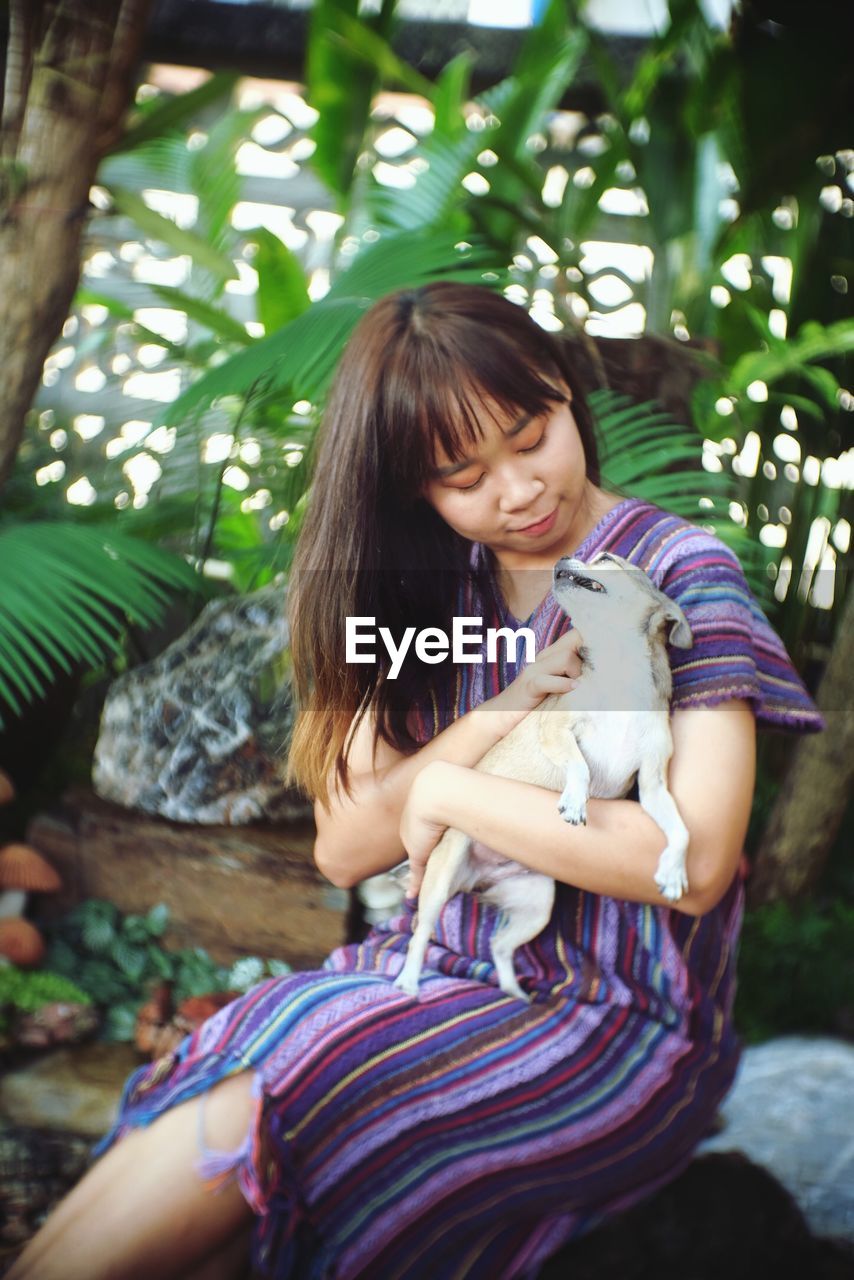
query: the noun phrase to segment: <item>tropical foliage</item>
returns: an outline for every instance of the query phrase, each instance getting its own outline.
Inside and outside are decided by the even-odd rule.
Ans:
[[[139,1007],[158,983],[170,983],[175,1002],[217,991],[244,991],[267,976],[280,976],[291,971],[285,961],[242,956],[229,966],[217,964],[203,948],[165,948],[160,942],[169,925],[170,913],[165,903],[156,904],[145,915],[121,913],[112,902],[100,899],[87,899],[49,927],[46,967],[61,978],[69,978],[105,1013],[101,1036],[112,1041],[132,1041]]]
[[[844,552],[851,489],[832,480],[850,409],[845,391],[854,326],[838,310],[839,293],[814,286],[825,243],[833,247],[825,278],[845,270],[846,205],[820,200],[830,179],[843,191],[850,162],[830,113],[816,106],[799,161],[771,170],[762,157],[776,125],[772,112],[757,112],[749,76],[759,65],[770,102],[780,98],[767,72],[773,49],[747,39],[751,7],[734,33],[714,31],[697,0],[672,0],[670,27],[650,42],[627,82],[612,63],[607,46],[572,7],[552,2],[525,41],[512,75],[479,95],[470,92],[471,58],[463,53],[431,84],[395,56],[393,4],[360,19],[356,0],[324,0],[312,9],[306,96],[318,112],[310,128],[274,108],[234,105],[235,79],[214,76],[186,95],[142,96],[127,132],[102,167],[89,241],[95,253],[104,235],[142,239],[155,257],[180,257],[188,266],[181,284],[139,280],[129,260],[130,302],[110,280],[85,282],[64,349],[73,369],[106,368],[101,433],[82,440],[59,401],[42,410],[25,445],[8,509],[68,514],[55,483],[43,479],[61,458],[66,489],[85,480],[91,489],[75,516],[174,548],[195,568],[229,574],[234,587],[247,588],[286,568],[308,489],[313,436],[323,395],[340,349],[363,308],[387,290],[443,275],[504,287],[548,325],[577,333],[606,385],[589,318],[635,301],[644,307],[646,330],[666,336],[700,374],[692,407],[706,446],[701,450],[647,410],[623,412],[610,480],[717,522],[745,550],[763,536],[762,556],[748,556],[761,579],[767,563],[785,611],[780,625],[802,660],[814,636],[830,640],[836,608],[815,610],[817,568]],[[317,268],[264,226],[235,229],[233,211],[243,192],[238,153],[248,139],[277,157],[304,154],[338,226],[324,259],[329,291],[312,301]],[[150,402],[139,433],[119,393],[132,371],[174,372],[176,396],[167,404]],[[645,279],[593,261],[587,249],[603,228],[609,236],[647,243],[652,251]],[[595,67],[602,109],[575,123],[558,106],[584,59]],[[376,105],[380,86],[418,94],[432,119],[428,128]],[[191,221],[155,209],[150,190],[173,190],[196,200]],[[237,299],[228,286],[249,267],[257,284],[252,299]],[[691,451],[705,489],[684,497],[684,475]],[[380,148],[389,127],[405,139],[393,164]],[[641,212],[618,218],[607,210],[615,191]],[[145,485],[128,482],[129,458],[149,468]],[[270,118],[279,114],[283,137],[268,142]]]

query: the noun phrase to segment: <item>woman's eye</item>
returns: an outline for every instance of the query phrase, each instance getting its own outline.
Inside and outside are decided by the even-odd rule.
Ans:
[[[535,451],[543,445],[546,439],[546,434],[544,431],[535,444],[521,450],[519,451],[522,453],[529,453]]]
[[[471,484],[462,486],[455,486],[456,490],[462,492],[467,492],[476,489],[480,484],[483,477],[481,476]]]

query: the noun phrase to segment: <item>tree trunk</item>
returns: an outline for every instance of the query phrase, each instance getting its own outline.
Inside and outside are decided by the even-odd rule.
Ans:
[[[843,817],[854,779],[854,591],[850,591],[836,631],[834,646],[816,697],[828,727],[822,734],[801,738],[795,746],[792,762],[761,840],[749,886],[749,904],[754,907],[779,899],[794,900],[812,887],[820,875]]]
[[[132,70],[136,62],[151,0],[10,0],[0,143],[0,489],[8,480],[23,433],[26,415],[38,388],[44,361],[67,316],[79,278],[81,236],[89,204],[89,190],[104,151],[116,135],[133,86]]]

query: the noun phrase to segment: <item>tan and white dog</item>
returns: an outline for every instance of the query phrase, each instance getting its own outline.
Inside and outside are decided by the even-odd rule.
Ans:
[[[587,564],[565,556],[556,563],[552,591],[581,636],[582,671],[572,692],[548,696],[482,758],[476,769],[561,792],[557,808],[567,823],[586,824],[587,797],[625,797],[637,777],[640,804],[660,826],[667,840],[654,879],[665,900],[677,901],[688,888],[686,865],[688,834],[666,784],[672,746],[670,723],[671,675],[665,641],[686,649],[694,643],[689,625],[679,607],[655,587],[643,571],[615,554],[602,553]],[[405,963],[394,985],[416,996],[425,953],[443,905],[458,891],[472,891],[503,910],[491,944],[499,984],[506,993],[527,1000],[512,967],[515,950],[538,935],[550,919],[555,893],[554,880],[474,844],[460,831],[448,828],[429,857],[420,891],[416,924]]]

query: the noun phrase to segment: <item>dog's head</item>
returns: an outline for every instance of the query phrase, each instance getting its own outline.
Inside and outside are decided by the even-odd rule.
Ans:
[[[669,642],[676,647],[690,648],[694,642],[690,626],[678,605],[656,588],[643,570],[613,553],[599,553],[588,564],[570,557],[562,557],[554,567],[553,588],[556,598],[582,634],[604,629],[613,634],[625,628],[653,636],[669,625]]]

